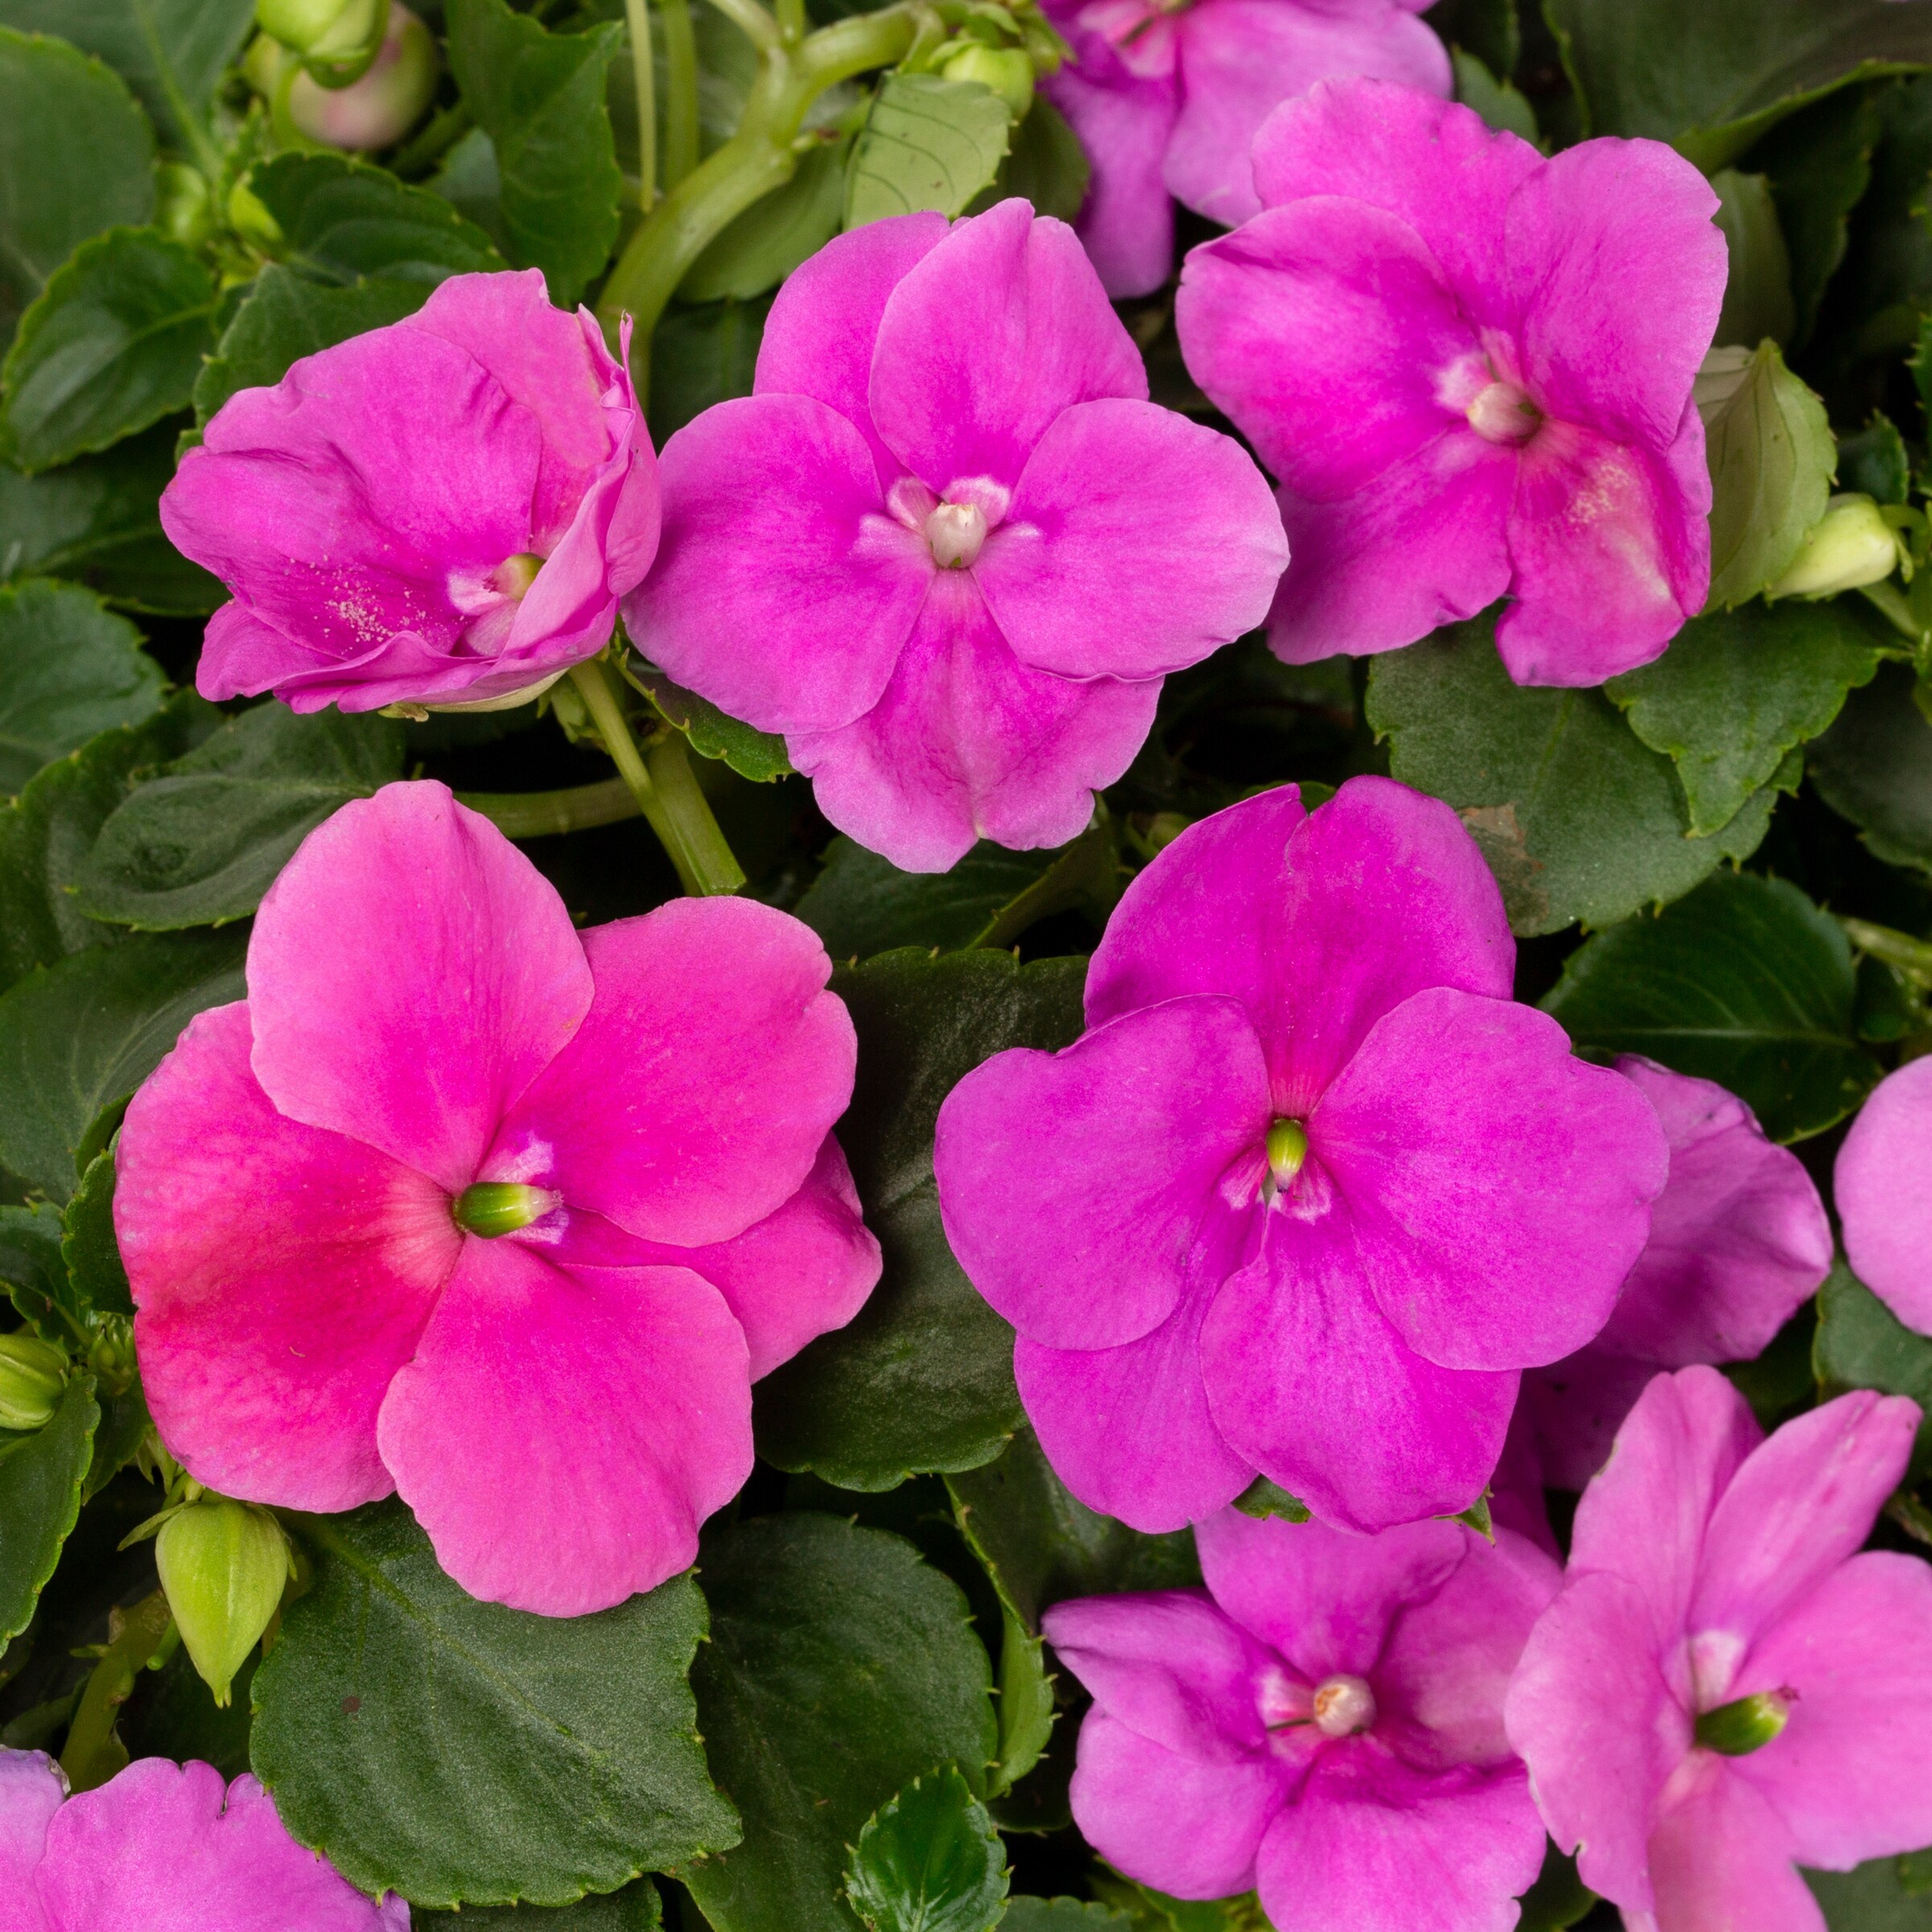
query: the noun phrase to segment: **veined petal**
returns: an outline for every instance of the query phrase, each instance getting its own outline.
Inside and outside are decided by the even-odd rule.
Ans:
[[[1856,1273],[1908,1327],[1932,1333],[1932,1057],[1909,1062],[1881,1082],[1856,1117],[1837,1156],[1833,1183],[1848,1259]]]

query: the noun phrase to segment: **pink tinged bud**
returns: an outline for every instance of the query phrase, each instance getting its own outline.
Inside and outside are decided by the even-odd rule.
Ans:
[[[392,3],[386,34],[371,64],[350,85],[326,88],[305,71],[291,85],[287,103],[288,118],[302,135],[344,151],[364,151],[385,148],[402,138],[431,101],[438,80],[439,57],[435,41],[423,23],[403,6]]]
[[[1373,1727],[1377,1714],[1376,1699],[1369,1684],[1361,1678],[1340,1673],[1326,1679],[1315,1689],[1312,1717],[1318,1730],[1331,1739],[1354,1736]]]
[[[1699,1745],[1729,1757],[1751,1755],[1777,1737],[1788,1723],[1790,1705],[1796,1694],[1787,1688],[1744,1697],[1699,1714],[1695,1724],[1695,1738]]]
[[[985,513],[976,504],[942,502],[925,518],[924,532],[936,564],[942,568],[962,569],[971,568],[980,555],[989,529]]]
[[[1468,406],[1465,414],[1472,428],[1485,440],[1500,444],[1517,445],[1529,442],[1541,426],[1544,417],[1520,386],[1505,380],[1496,380],[1482,388]]]
[[[526,1229],[549,1215],[561,1205],[562,1197],[557,1191],[519,1183],[477,1183],[464,1189],[452,1203],[452,1216],[460,1228],[487,1239]]]

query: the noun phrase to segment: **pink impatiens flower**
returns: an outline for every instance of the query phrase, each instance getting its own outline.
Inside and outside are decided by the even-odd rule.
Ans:
[[[572,316],[550,306],[540,270],[452,277],[415,316],[301,359],[275,387],[241,390],[217,412],[161,497],[160,519],[175,546],[224,580],[233,597],[209,621],[196,686],[213,700],[271,691],[296,710],[367,711],[398,702],[478,705],[518,701],[599,650],[613,634],[618,598],[645,576],[658,545],[659,510],[654,457],[630,381],[587,311]]]
[[[1092,181],[1076,228],[1110,296],[1147,294],[1167,280],[1174,258],[1173,199],[1226,226],[1259,213],[1249,154],[1255,134],[1273,109],[1326,78],[1364,74],[1447,96],[1452,79],[1448,55],[1436,35],[1416,18],[1432,0],[1048,0],[1046,13],[1071,47],[1071,60],[1041,87],[1075,128],[1092,163]]]
[[[1711,489],[1691,384],[1714,334],[1727,276],[1727,245],[1711,221],[1718,198],[1695,167],[1657,142],[1597,138],[1546,159],[1515,134],[1489,130],[1472,110],[1393,85],[1358,80],[1324,84],[1277,111],[1256,139],[1253,179],[1265,212],[1188,256],[1176,311],[1188,367],[1275,472],[1294,557],[1269,621],[1273,647],[1289,662],[1401,647],[1509,596],[1496,638],[1510,675],[1520,684],[1589,686],[1654,658],[1706,599]]]
[[[68,1799],[61,1770],[41,1752],[0,1750],[0,1926],[6,1932],[406,1932],[411,1921],[407,1903],[391,1893],[378,1903],[353,1889],[323,1857],[296,1844],[281,1823],[270,1796],[251,1775],[228,1784],[210,1765],[146,1757],[127,1766],[106,1784]]]
[[[1622,1907],[1633,1932],[1824,1932],[1825,1918],[1794,1866],[1837,1870],[1932,1843],[1932,1568],[1915,1556],[1859,1551],[1883,1502],[1905,1472],[1920,1412],[1910,1401],[1856,1391],[1798,1418],[1765,1441],[1742,1396],[1715,1370],[1699,1365],[1654,1379],[1619,1433],[1612,1456],[1579,1505],[1564,1589],[1530,1636],[1505,1707],[1509,1737],[1526,1761],[1543,1817],[1589,1885]]]
[[[1291,786],[1236,805],[1187,829],[1128,889],[1092,962],[1085,989],[1088,1034],[1063,1053],[1001,1053],[964,1079],[939,1112],[935,1165],[947,1235],[970,1279],[1018,1331],[1015,1361],[1021,1395],[1053,1466],[1080,1499],[1143,1530],[1168,1530],[1212,1513],[1263,1473],[1334,1525],[1371,1530],[1471,1505],[1498,1462],[1523,1368],[1568,1356],[1600,1330],[1646,1237],[1668,1155],[1655,1113],[1632,1081],[1577,1059],[1554,1020],[1511,999],[1514,950],[1493,876],[1450,808],[1385,778],[1361,777],[1310,814]]]
[[[1558,1587],[1558,1565],[1525,1538],[1499,1528],[1493,1546],[1459,1524],[1415,1524],[1368,1538],[1225,1511],[1196,1532],[1207,1590],[1073,1600],[1049,1608],[1042,1627],[1062,1661],[1095,1695],[1080,1736],[1071,1806],[1084,1835],[1121,1872],[1177,1897],[1211,1899],[1256,1887],[1274,1932],[1509,1932],[1543,1858],[1545,1832],[1502,1726],[1504,1691],[1527,1633]]]
[[[1581,1351],[1547,1368],[1526,1372],[1516,1425],[1532,1445],[1546,1484],[1579,1491],[1608,1457],[1616,1431],[1657,1369],[1755,1359],[1829,1274],[1834,1253],[1831,1227],[1816,1187],[1796,1154],[1769,1141],[1744,1102],[1715,1083],[1675,1073],[1640,1056],[1625,1055],[1615,1063],[1655,1107],[1670,1146],[1669,1179],[1653,1207],[1651,1235],[1604,1329]]]
[[[653,1586],[692,1562],[699,1523],[737,1492],[751,1468],[750,1384],[861,1306],[881,1268],[832,1127],[852,1093],[856,1037],[816,936],[795,919],[743,898],[684,899],[579,935],[556,892],[500,832],[433,782],[415,782],[346,806],[308,838],[261,904],[248,949],[246,1001],[202,1013],[131,1103],[118,1145],[114,1220],[138,1307],[135,1336],[148,1400],[163,1440],[194,1476],[226,1495],[309,1511],[339,1511],[400,1490],[451,1575],[475,1596],[555,1616],[592,1612]]]
[[[1879,1084],[1854,1121],[1837,1156],[1833,1183],[1847,1259],[1854,1272],[1906,1326],[1922,1333],[1932,1333],[1932,1056],[1910,1061]]]
[[[1236,443],[1150,403],[1144,365],[1070,229],[1015,199],[951,226],[936,213],[884,220],[836,239],[786,282],[770,313],[751,397],[718,404],[670,439],[663,455],[664,535],[657,568],[624,609],[632,637],[674,678],[756,728],[781,734],[832,823],[903,869],[946,870],[981,836],[1017,848],[1064,843],[1089,822],[1092,790],[1120,778],[1150,730],[1163,675],[1193,663],[1261,621],[1288,553],[1263,477]]]

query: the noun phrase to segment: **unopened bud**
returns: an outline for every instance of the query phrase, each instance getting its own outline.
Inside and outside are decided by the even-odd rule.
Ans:
[[[262,31],[300,56],[318,77],[338,85],[346,85],[369,66],[382,42],[386,24],[387,0],[257,0],[256,19]]]
[[[1878,583],[1891,575],[1901,560],[1900,538],[1869,496],[1850,494],[1832,497],[1821,520],[1806,535],[1792,564],[1765,594],[1773,598],[1797,597],[1818,598]]]
[[[59,1405],[68,1364],[62,1353],[29,1331],[0,1335],[0,1429],[19,1431],[39,1429],[51,1420]]]
[[[351,85],[331,87],[320,85],[308,70],[295,77],[287,101],[289,119],[302,135],[341,150],[365,152],[390,146],[407,132],[432,100],[438,80],[439,58],[435,42],[423,23],[400,3],[390,6],[387,31],[371,63]]]
[[[1754,1752],[1778,1736],[1788,1722],[1792,1693],[1782,1690],[1745,1696],[1699,1715],[1694,1727],[1696,1744],[1726,1757],[1741,1757]]]
[[[163,161],[156,166],[157,204],[155,225],[171,239],[190,249],[198,248],[212,232],[214,218],[213,199],[207,178],[196,168],[180,162]]]
[[[1023,118],[1031,106],[1034,88],[1034,64],[1026,52],[1016,48],[997,48],[969,41],[947,60],[939,70],[943,79],[956,81],[978,81],[1003,101],[1015,121]]]
[[[270,1514],[256,1506],[207,1493],[167,1518],[156,1539],[156,1560],[163,1588],[190,1657],[221,1707],[229,1705],[233,1678],[265,1631],[279,1605],[291,1567],[287,1538]]]

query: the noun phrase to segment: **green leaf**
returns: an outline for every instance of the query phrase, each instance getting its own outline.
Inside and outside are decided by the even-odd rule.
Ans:
[[[1932,1339],[1908,1328],[1853,1273],[1841,1257],[1818,1296],[1818,1319],[1812,1344],[1812,1368],[1820,1390],[1827,1397],[1857,1388],[1911,1397],[1923,1412],[1906,1480],[1916,1485],[1932,1472]]]
[[[394,1499],[341,1517],[305,1519],[299,1534],[316,1559],[314,1587],[286,1608],[281,1635],[255,1678],[253,1761],[290,1831],[371,1894],[391,1887],[416,1904],[564,1904],[736,1841],[735,1821],[708,1781],[685,1676],[705,1629],[704,1602],[688,1575],[594,1616],[552,1620],[471,1599],[443,1572],[407,1509]]]
[[[1482,60],[1458,47],[1451,55],[1455,99],[1476,113],[1488,126],[1512,133],[1534,144],[1540,135],[1534,110],[1527,98],[1514,86],[1497,78]]]
[[[1073,223],[1084,204],[1091,182],[1091,165],[1080,141],[1060,111],[1042,94],[1036,94],[1030,109],[1012,130],[1010,147],[994,184],[979,199],[987,205],[1010,196],[1030,201],[1036,213]]]
[[[1932,872],[1932,726],[1914,701],[1913,676],[1905,666],[1886,666],[1869,685],[1848,699],[1836,723],[1811,749],[1806,759],[1812,784],[1829,807],[1860,828],[1864,842],[1882,861]]]
[[[588,1896],[572,1905],[558,1908],[531,1907],[469,1907],[448,1932],[548,1932],[558,1917],[568,1915],[570,1926],[555,1927],[555,1932],[658,1932],[663,1923],[662,1903],[656,1887],[649,1878],[640,1878],[615,1893]],[[434,1921],[419,1912],[412,1920],[419,1932],[429,1932]]]
[[[1005,1917],[999,1922],[1001,1932],[1133,1932],[1133,1921],[1126,1915],[1100,1903],[1081,1901],[1070,1897],[1044,1899],[1030,1896],[1010,1898]]]
[[[1524,936],[1555,931],[1575,921],[1607,926],[1649,903],[1674,898],[1691,889],[1724,858],[1743,859],[1757,848],[1769,822],[1773,793],[1759,791],[1719,834],[1691,838],[1683,795],[1670,761],[1641,743],[1600,691],[1518,687],[1510,682],[1494,647],[1492,622],[1486,617],[1443,630],[1429,640],[1372,660],[1365,714],[1377,737],[1390,740],[1390,772],[1399,780],[1443,799],[1458,811],[1499,879],[1513,930]]]
[[[1311,1513],[1305,1504],[1269,1479],[1259,1476],[1236,1499],[1232,1506],[1258,1521],[1277,1516],[1291,1523],[1310,1521]]]
[[[42,1430],[24,1435],[0,1438],[0,1643],[18,1634],[31,1622],[41,1591],[54,1572],[63,1545],[76,1522],[99,1414],[92,1377],[77,1373],[69,1380],[56,1414]]]
[[[661,320],[651,341],[649,420],[652,438],[660,449],[675,431],[718,402],[750,394],[770,297],[742,303],[733,300],[691,308],[672,306]]]
[[[1909,458],[1899,430],[1883,412],[1875,411],[1864,431],[1839,442],[1839,477],[1845,490],[1868,495],[1881,504],[1898,506],[1909,501],[1911,480]]]
[[[884,1275],[865,1306],[848,1327],[819,1339],[755,1389],[754,1418],[760,1454],[786,1471],[811,1470],[844,1488],[889,1489],[911,1472],[967,1470],[993,1459],[1023,1421],[1012,1371],[1013,1331],[973,1289],[951,1253],[941,1225],[931,1160],[935,1122],[940,1103],[970,1068],[1005,1047],[1061,1048],[1080,1034],[1084,960],[1056,957],[1022,967],[1005,953],[978,951],[935,959],[906,950],[835,974],[833,985],[849,1008],[859,1036],[859,1074],[852,1107],[838,1129],[870,1228],[884,1249]]]
[[[743,1844],[679,1872],[715,1932],[854,1932],[857,1922],[842,1899],[846,1852],[876,1809],[914,1777],[952,1760],[976,1795],[996,1746],[989,1663],[958,1588],[900,1538],[809,1512],[755,1518],[707,1535],[700,1563],[712,1614],[712,1641],[700,1653],[691,1675],[713,1773],[745,1820]]]
[[[1647,136],[1670,142],[1706,171],[1723,167],[1767,130],[1805,104],[1852,81],[1932,65],[1932,17],[1886,0],[1726,0],[1724,5],[1682,5],[1680,0],[1546,0],[1546,14],[1586,107],[1589,134]]]
[[[685,735],[692,749],[701,756],[723,762],[739,774],[755,782],[770,782],[792,774],[782,738],[763,733],[728,716],[706,700],[674,683],[656,667],[634,654],[625,660],[625,675],[650,701],[661,716]]]
[[[1806,535],[1824,514],[1836,455],[1823,405],[1809,388],[1787,370],[1776,345],[1767,341],[1750,353],[1736,349],[1712,353],[1697,382],[1697,401],[1707,428],[1707,458],[1712,480],[1711,609],[1740,604],[1777,580],[1794,559]]]
[[[1838,715],[1849,689],[1868,683],[1877,667],[1881,642],[1856,600],[1839,599],[1815,603],[1753,604],[1694,620],[1680,633],[1662,658],[1605,686],[1606,694],[1624,711],[1636,736],[1653,749],[1672,757],[1686,797],[1692,832],[1701,836],[1721,830],[1773,776],[1791,748],[1818,737]]]
[[[115,1314],[131,1319],[135,1312],[128,1279],[119,1252],[113,1219],[116,1164],[112,1152],[104,1150],[90,1162],[65,1211],[60,1253],[68,1277],[72,1299],[82,1311]]]
[[[117,75],[62,39],[30,37],[0,26],[0,346],[10,339],[20,316],[82,241],[106,228],[147,221],[155,210],[154,137],[146,118]],[[0,22],[13,17],[6,0],[0,0]]]
[[[21,1317],[43,1340],[69,1348],[85,1334],[84,1310],[75,1294],[62,1250],[64,1222],[60,1208],[45,1202],[0,1208],[0,1282],[6,1286],[10,1300]]]
[[[90,917],[150,931],[223,923],[250,914],[307,834],[350,799],[369,795],[402,774],[405,737],[399,724],[376,716],[352,716],[332,710],[303,716],[273,702],[256,707],[228,723],[192,752],[137,786],[106,821],[76,878],[79,907]]]
[[[789,183],[757,201],[727,226],[697,258],[679,287],[679,296],[685,302],[702,303],[727,298],[750,299],[774,288],[840,230],[844,204],[846,164],[851,139],[820,130],[828,135],[804,155]]]
[[[1795,329],[1796,313],[1792,290],[1791,262],[1768,177],[1724,169],[1711,177],[1711,185],[1721,199],[1715,220],[1728,243],[1728,267],[1724,301],[1714,339],[1718,345],[1736,345],[1754,350],[1766,336],[1787,345]]]
[[[948,1765],[914,1780],[875,1813],[860,1833],[845,1881],[848,1898],[870,1932],[987,1932],[1001,1918],[1009,1883],[1002,1843],[991,1818],[955,1765]]]
[[[111,727],[140,723],[159,710],[165,682],[159,667],[142,650],[140,634],[127,620],[108,612],[92,593],[74,586],[33,579],[14,587],[0,588],[0,789],[17,793],[41,768]]]
[[[0,375],[0,428],[13,464],[31,474],[105,447],[188,406],[205,352],[213,347],[217,291],[213,275],[192,252],[150,229],[117,228],[82,244],[23,316]]]
[[[1802,349],[1810,339],[1825,288],[1847,254],[1850,217],[1871,182],[1872,156],[1882,123],[1872,90],[1848,88],[1820,101],[1788,119],[1755,148],[1750,159],[1768,175],[1790,260],[1795,323],[1790,346]]]
[[[1586,1916],[1596,1901],[1596,1897],[1579,1878],[1574,1859],[1563,1855],[1552,1843],[1547,1848],[1542,1872],[1529,1892],[1523,1896],[1517,1932],[1565,1932]]]
[[[473,127],[446,153],[435,175],[423,184],[426,190],[449,202],[458,212],[489,236],[500,253],[506,254],[511,246],[502,220],[501,180],[493,142],[481,127]]]
[[[1802,1876],[1818,1901],[1830,1932],[1932,1932],[1932,1895],[1909,1888],[1903,1881],[1905,1859],[1882,1858],[1868,1861],[1847,1872],[1804,1871]]]
[[[126,1099],[154,1069],[195,1013],[243,997],[244,933],[224,932],[137,936],[120,945],[93,948],[31,973],[0,997],[0,1162],[57,1201],[72,1195],[80,1174],[76,1159],[102,1112]]]
[[[153,1424],[142,1388],[138,1377],[119,1394],[114,1394],[105,1385],[96,1391],[102,1416],[95,1434],[93,1456],[82,1489],[83,1507],[134,1459]],[[237,1690],[246,1695],[242,1674],[237,1673]]]
[[[1008,150],[1013,118],[1003,101],[978,81],[947,81],[932,75],[893,72],[882,81],[853,151],[846,192],[844,226],[848,230],[882,218],[924,210],[956,217],[993,181]]]
[[[514,13],[504,0],[449,0],[446,9],[450,64],[462,96],[493,143],[500,180],[500,208],[514,265],[542,268],[554,303],[573,304],[607,260],[617,234],[621,185],[605,97],[606,68],[624,39],[621,25],[610,22],[576,35],[551,34],[530,16]]]
[[[1438,0],[1430,20],[1431,27],[1451,48],[1465,48],[1477,56],[1492,74],[1506,78],[1514,76],[1521,53],[1521,32],[1517,0]]]
[[[1716,1081],[1748,1102],[1771,1138],[1788,1142],[1823,1131],[1855,1108],[1880,1070],[1853,1036],[1856,984],[1850,947],[1839,923],[1790,882],[1724,871],[1658,915],[1640,915],[1595,937],[1566,960],[1562,978],[1541,1004],[1568,1030],[1579,1052],[1601,1061],[1625,1052],[1644,1055],[1681,1072]]]
[[[1048,1747],[1055,1719],[1054,1679],[1045,1671],[1042,1638],[1030,1633],[1010,1608],[1002,1604],[1002,1639],[1000,1655],[997,1753],[994,1774],[989,1788],[996,1798],[1009,1791],[1034,1768]]]

